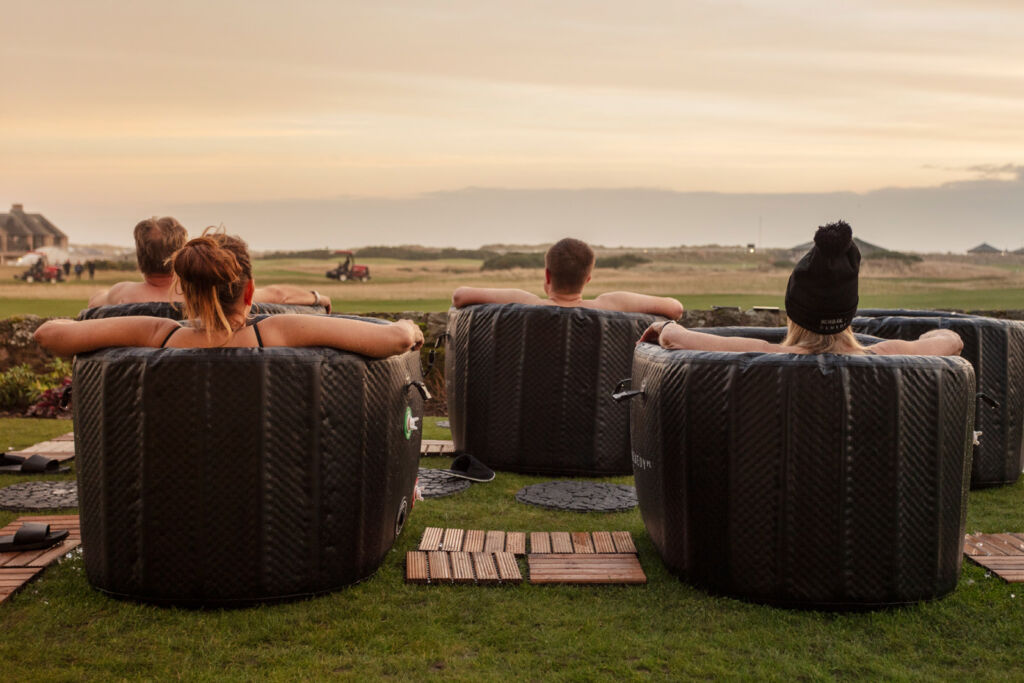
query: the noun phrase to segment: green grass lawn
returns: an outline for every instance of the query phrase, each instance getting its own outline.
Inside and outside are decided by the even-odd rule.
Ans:
[[[639,513],[587,514],[547,511],[519,505],[513,497],[518,488],[544,479],[500,473],[496,480],[455,496],[418,502],[404,531],[379,571],[370,580],[330,595],[294,603],[245,609],[205,611],[154,607],[109,599],[88,586],[78,554],[54,567],[0,607],[0,668],[3,680],[53,680],[150,678],[294,680],[327,677],[421,679],[438,675],[466,680],[591,680],[597,678],[726,678],[815,679],[856,677],[891,680],[1016,679],[1024,630],[1021,587],[1003,583],[967,561],[958,589],[946,599],[903,608],[865,613],[826,613],[776,609],[708,595],[668,574],[646,535]],[[649,584],[642,587],[570,587],[522,585],[518,587],[420,586],[403,583],[404,552],[414,548],[425,526],[518,530],[629,530],[636,540]],[[1024,531],[1024,484],[971,493],[967,527],[969,531]],[[68,422],[0,419],[4,446],[22,447],[68,430]],[[445,434],[428,419],[424,437],[437,439]],[[428,458],[424,466],[447,466],[448,459]],[[0,524],[16,514],[0,513]],[[630,483],[630,476],[609,480]]]

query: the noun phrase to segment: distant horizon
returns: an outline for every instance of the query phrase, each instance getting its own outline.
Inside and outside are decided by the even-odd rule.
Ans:
[[[816,226],[839,219],[848,220],[858,238],[891,250],[921,253],[962,253],[984,242],[1009,252],[1024,246],[1024,167],[1006,164],[999,178],[983,173],[980,178],[921,188],[883,188],[867,192],[789,193],[684,192],[652,188],[526,189],[469,187],[454,191],[428,192],[396,199],[357,197],[138,205],[54,204],[43,206],[13,198],[7,203],[22,203],[28,213],[41,213],[69,235],[71,243],[132,247],[131,230],[140,219],[154,215],[174,215],[195,235],[207,226],[223,224],[228,231],[242,236],[256,252],[324,248],[337,249],[414,244],[430,247],[477,248],[485,244],[543,244],[569,235],[611,248],[626,244],[641,248],[661,248],[685,245],[756,245],[762,248],[788,249],[811,240]]]

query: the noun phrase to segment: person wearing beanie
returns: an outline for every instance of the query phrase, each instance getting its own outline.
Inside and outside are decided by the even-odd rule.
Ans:
[[[788,281],[785,299],[788,333],[782,343],[774,344],[762,340],[742,337],[724,337],[692,331],[674,323],[657,323],[646,329],[639,342],[658,343],[665,348],[716,351],[797,353],[802,354],[958,355],[964,343],[957,333],[947,329],[931,330],[914,341],[886,340],[866,348],[859,343],[850,328],[859,303],[858,280],[861,255],[852,235],[852,229],[844,220],[818,227],[812,248],[797,263]]]

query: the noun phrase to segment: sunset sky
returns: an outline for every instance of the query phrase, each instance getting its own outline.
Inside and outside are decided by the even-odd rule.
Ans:
[[[203,223],[239,220],[222,207],[280,200],[409,200],[419,195],[474,187],[516,190],[649,188],[686,193],[801,194],[934,187],[956,181],[977,180],[1024,185],[1024,3],[1017,0],[874,0],[828,3],[794,0],[485,1],[293,2],[3,2],[4,37],[0,44],[3,85],[0,106],[0,212],[15,201],[48,216],[80,242],[129,241],[126,232],[143,215],[215,205]],[[314,224],[309,238],[317,245],[326,240]],[[395,233],[376,241],[416,241]]]

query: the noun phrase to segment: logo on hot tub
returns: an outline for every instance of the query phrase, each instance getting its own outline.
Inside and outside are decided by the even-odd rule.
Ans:
[[[653,468],[653,461],[643,457],[635,451],[631,451],[631,457],[635,469],[641,469],[641,470]]]
[[[407,406],[403,421],[403,428],[405,437],[407,440],[411,438],[412,433],[418,429],[418,422],[420,418],[413,417],[411,407]]]

